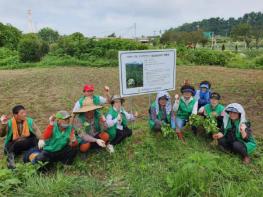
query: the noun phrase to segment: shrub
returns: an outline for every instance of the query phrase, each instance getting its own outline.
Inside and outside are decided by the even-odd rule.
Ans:
[[[191,63],[193,63],[201,65],[216,65],[225,66],[227,63],[234,55],[233,53],[229,52],[216,51],[204,49],[197,49],[193,50],[188,50],[186,57]]]
[[[263,67],[263,55],[260,56],[255,58],[255,63],[258,67],[259,66]]]
[[[48,45],[43,41],[33,34],[27,34],[29,35],[25,35],[20,41],[18,48],[19,56],[21,61],[24,62],[35,62],[40,61],[40,60],[44,55],[48,53],[49,49]]]
[[[7,48],[0,48],[0,67],[10,67],[16,65],[20,64],[19,63],[19,56],[17,51],[14,51]]]
[[[200,153],[196,152],[181,160],[179,167],[176,172],[171,174],[167,176],[166,181],[169,189],[170,187],[169,195],[174,196],[193,196],[197,194],[201,195],[207,193],[207,188],[211,187],[210,183],[211,184],[216,177],[217,169],[217,162],[220,158],[208,152]]]

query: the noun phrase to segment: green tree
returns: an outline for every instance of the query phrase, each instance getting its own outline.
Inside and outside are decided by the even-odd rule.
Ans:
[[[251,25],[250,25],[246,23],[242,23],[238,25],[233,27],[232,31],[231,32],[231,36],[236,40],[240,40],[245,42],[246,43],[246,47],[249,48],[250,46],[250,44],[252,40],[252,29]]]
[[[12,49],[17,49],[18,44],[20,39],[22,35],[21,31],[9,24],[5,25],[1,23],[0,24],[0,47],[6,47]]]
[[[49,44],[51,44],[57,42],[57,41],[59,38],[59,33],[56,31],[48,27],[44,27],[46,28],[42,28],[38,33],[38,35],[41,39]]]
[[[260,47],[259,46],[259,43],[260,41],[263,37],[263,25],[261,26],[256,26],[252,27],[252,34],[255,39],[256,44],[256,48]]]
[[[42,40],[38,38],[39,37],[35,34],[25,34],[20,41],[18,48],[19,56],[21,61],[24,62],[35,62],[40,61],[43,56],[48,53],[49,49],[48,44]]]

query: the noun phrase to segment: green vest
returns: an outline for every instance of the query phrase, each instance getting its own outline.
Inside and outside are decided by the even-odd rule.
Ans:
[[[12,119],[9,119],[7,124],[8,130],[7,135],[5,139],[5,142],[4,142],[6,146],[10,141],[12,141],[13,134],[12,125]],[[33,125],[33,119],[29,117],[27,117],[26,120],[28,124],[30,133],[34,134]]]
[[[62,150],[69,142],[70,140],[70,135],[72,131],[73,127],[71,126],[69,126],[65,131],[61,132],[58,125],[56,121],[54,124],[53,131],[51,138],[45,141],[45,145],[43,149],[44,150],[50,152],[54,152]]]
[[[100,105],[100,100],[99,96],[93,95],[93,104],[96,105]],[[86,97],[84,96],[82,96],[79,100],[80,108],[83,107],[83,103]],[[80,114],[79,115],[79,116],[82,120],[85,119],[85,115],[86,114],[82,113]],[[100,111],[98,110],[96,110],[96,113],[100,115]]]
[[[157,115],[157,119],[160,120],[162,119],[164,113],[160,107],[159,110],[159,111]],[[168,113],[165,121],[167,124],[171,124],[171,112],[169,115]],[[153,129],[155,124],[154,119],[153,121],[150,117],[149,119],[149,125],[151,129]],[[151,108],[157,109],[156,108],[156,102],[154,102],[151,104]]]
[[[190,115],[191,116],[194,106],[196,102],[196,100],[194,97],[187,106],[186,103],[182,100],[184,99],[180,98],[178,110],[176,116],[180,118],[185,120],[189,119]]]
[[[96,105],[100,105],[100,100],[99,96],[93,95],[93,104]],[[82,96],[79,100],[80,107],[83,107],[83,101],[85,100],[86,96]]]
[[[204,108],[205,108],[205,113],[206,111],[207,116],[212,117],[214,116],[210,113],[215,112],[217,113],[217,116],[221,116],[221,114],[224,110],[224,106],[220,104],[219,104],[214,108],[213,109],[211,104],[206,104]]]
[[[97,110],[96,109],[94,116],[94,123],[96,132],[101,132],[100,123],[100,112]],[[78,116],[80,117],[78,117],[82,125],[83,126],[86,121],[85,113],[83,113]],[[88,135],[89,134],[91,129],[91,125],[90,125],[86,127],[85,126],[85,131]]]
[[[111,127],[108,127],[107,132],[108,133],[110,137],[110,141],[114,140],[116,136],[117,127],[117,123]],[[116,119],[118,115],[118,112],[114,110],[115,109],[111,106],[108,113],[109,114],[112,116],[112,119]],[[122,110],[121,109],[122,122],[122,126],[126,127],[127,125],[127,120],[126,116]]]
[[[251,134],[249,137],[245,142],[240,132],[239,124],[240,126],[240,120],[238,120],[234,122],[236,129],[235,135],[237,140],[245,144],[247,149],[247,153],[249,154],[253,153],[256,148],[256,143],[254,138]],[[228,131],[228,129],[232,128],[232,123],[230,119],[229,118],[227,125],[227,126],[224,130],[224,135],[226,135]]]

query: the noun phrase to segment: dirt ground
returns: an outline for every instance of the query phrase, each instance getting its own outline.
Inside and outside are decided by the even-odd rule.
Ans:
[[[111,89],[111,94],[119,94],[119,89],[118,68],[98,68],[76,67],[57,67],[55,68],[37,68],[18,70],[0,70],[0,114],[7,114],[11,115],[11,110],[14,105],[19,104],[23,104],[27,109],[30,116],[34,118],[39,127],[43,130],[47,124],[49,116],[59,110],[67,110],[71,111],[75,103],[82,93],[82,86],[86,83],[95,83],[96,94],[102,94],[104,85],[108,85]],[[222,103],[227,104],[233,102],[237,102],[243,105],[247,114],[247,118],[251,120],[253,129],[256,136],[263,136],[263,70],[250,70],[232,69],[219,67],[195,66],[179,66],[177,69],[177,75],[176,86],[178,91],[184,79],[189,79],[197,88],[199,82],[203,80],[207,80],[211,81],[213,90],[219,92],[222,96]],[[145,115],[142,119],[146,119],[149,103],[154,100],[155,95],[145,95],[131,98],[127,98],[126,105],[127,110],[133,110]],[[176,91],[172,91],[171,94],[174,95]],[[133,107],[130,106],[132,101]]]

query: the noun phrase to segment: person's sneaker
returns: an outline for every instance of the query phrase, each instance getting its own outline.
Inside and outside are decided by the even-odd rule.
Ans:
[[[114,153],[114,149],[113,145],[109,144],[107,144],[106,148],[108,152],[109,150],[109,153]]]
[[[14,155],[13,153],[9,153],[7,159],[7,167],[10,169],[15,169],[16,168],[15,164]]]
[[[243,164],[249,164],[251,161],[249,157],[247,156],[246,155],[243,159]]]

